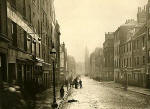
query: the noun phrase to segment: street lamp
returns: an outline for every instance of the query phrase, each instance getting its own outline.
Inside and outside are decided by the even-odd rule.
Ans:
[[[51,60],[52,58],[53,71],[53,101],[52,108],[57,108],[58,106],[58,104],[56,102],[56,97],[55,84],[55,63],[56,55],[56,51],[54,47],[50,53],[52,56]]]

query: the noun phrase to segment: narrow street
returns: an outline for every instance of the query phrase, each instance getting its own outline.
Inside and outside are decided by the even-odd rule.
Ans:
[[[72,93],[68,98],[68,100],[78,100],[78,102],[67,103],[67,101],[64,105],[63,109],[150,109],[150,96],[147,96],[136,93],[135,92],[125,91],[123,89],[111,87],[111,84],[107,85],[107,83],[99,82],[96,81],[88,78],[87,77],[83,77],[82,79],[83,83],[83,88],[81,89],[73,89]]]

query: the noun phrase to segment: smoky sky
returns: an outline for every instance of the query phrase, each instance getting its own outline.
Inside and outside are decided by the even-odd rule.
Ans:
[[[105,32],[114,32],[121,24],[125,23],[126,19],[135,19],[136,21],[136,17],[138,6],[142,6],[146,5],[147,1],[148,0],[55,0],[55,5],[56,17],[60,25],[61,37],[61,42],[65,41],[67,49],[69,55],[71,55],[75,57],[76,61],[84,61],[84,57],[85,47],[86,45],[91,53],[97,47],[103,47],[103,43],[105,38]]]

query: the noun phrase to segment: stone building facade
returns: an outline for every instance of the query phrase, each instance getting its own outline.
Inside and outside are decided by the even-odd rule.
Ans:
[[[142,87],[146,87],[146,62],[147,64],[146,57],[147,40],[146,35],[146,7],[144,6],[143,10],[140,6],[138,9],[137,17],[137,21],[136,21],[132,19],[127,20],[125,24],[120,26],[115,32],[114,39],[114,48],[115,46],[114,53],[114,78],[116,82],[123,82],[127,81],[129,85],[133,85]]]
[[[99,81],[103,80],[103,76],[105,75],[103,75],[104,61],[103,49],[101,48],[96,48],[94,52],[92,54],[91,52],[90,59],[90,77],[94,79]]]
[[[104,72],[103,76],[104,75],[103,79],[106,80],[114,80],[114,33],[113,32],[109,32],[105,34],[105,43],[104,41],[103,46],[104,60],[104,67],[103,74]]]
[[[65,46],[65,45],[64,41],[60,46],[60,78],[61,82],[63,82],[68,79],[68,73],[70,72],[67,72],[67,50]]]
[[[7,71],[8,68],[7,65],[8,49],[9,40],[10,40],[7,34],[7,11],[6,4],[7,4],[6,0],[0,0],[0,82],[2,81],[6,81],[8,80]]]
[[[1,76],[7,78],[2,80],[6,80],[10,82],[16,81],[19,85],[25,84],[31,82],[33,82],[39,86],[46,88],[50,87],[50,85],[52,81],[52,62],[50,52],[53,46],[54,48],[55,46],[57,53],[57,57],[56,62],[59,69],[59,64],[60,60],[59,55],[59,51],[60,35],[59,26],[57,22],[55,17],[54,2],[53,0],[0,0],[2,1],[0,3],[4,3],[0,10],[4,13],[2,14],[1,15],[1,23],[7,23],[3,27],[3,31],[2,32],[5,36],[5,40],[0,40],[1,41],[3,41],[2,46],[5,47],[7,52],[6,51],[4,56],[4,53],[0,53],[1,54],[2,54],[0,58],[1,61],[6,63],[4,69],[3,67],[1,71],[1,72],[5,72],[5,76]],[[59,73],[57,73],[58,78],[59,77]],[[1,64],[2,67],[5,65]],[[5,24],[0,24],[1,26]],[[9,38],[9,44],[8,42],[7,38],[8,40]],[[59,80],[57,77],[57,81]]]

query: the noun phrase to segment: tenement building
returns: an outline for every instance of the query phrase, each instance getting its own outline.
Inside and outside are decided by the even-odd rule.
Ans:
[[[50,83],[52,80],[52,62],[50,52],[53,46],[54,48],[55,46],[57,53],[57,60],[56,62],[59,69],[59,49],[60,37],[59,26],[56,20],[53,0],[0,0],[0,34],[0,49],[2,49],[0,54],[0,74],[2,78],[3,76],[2,80],[7,80],[10,82],[16,82],[19,84],[27,84],[31,82],[33,82],[39,86],[46,87],[44,88],[50,87]]]
[[[132,19],[127,20],[125,24],[122,25],[115,31],[114,40],[114,78],[116,82],[128,82],[129,85],[139,86],[142,87],[146,87],[148,83],[148,69],[146,65],[146,63],[148,63],[147,58],[148,54],[148,39],[146,34],[149,33],[145,31],[147,31],[146,21],[147,15],[146,16],[147,9],[145,5],[144,8],[139,7],[138,10],[137,17],[137,21],[135,21]]]

